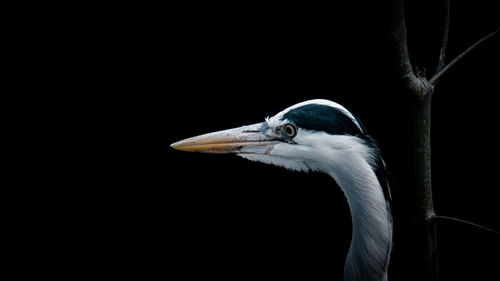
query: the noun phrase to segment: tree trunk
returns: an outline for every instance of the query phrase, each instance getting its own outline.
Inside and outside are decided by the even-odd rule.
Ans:
[[[408,271],[407,280],[418,280],[435,281],[439,280],[435,233],[434,225],[432,221],[434,214],[432,191],[431,168],[431,145],[430,141],[431,101],[434,87],[422,74],[414,72],[410,61],[407,44],[407,33],[403,0],[394,0],[393,5],[393,15],[391,23],[396,69],[399,76],[412,97],[413,111],[412,117],[413,123],[413,169],[414,181],[413,185],[408,187],[405,203],[410,220],[408,237],[404,243],[409,251],[405,256],[409,259],[406,263]]]
[[[395,205],[400,207],[393,212],[403,213],[400,217],[406,217],[407,221],[398,221],[402,230],[398,239],[406,249],[398,253],[404,260],[404,276],[399,276],[405,280],[412,280],[439,281],[439,276],[436,237],[436,220],[447,220],[467,224],[497,234],[498,232],[477,224],[454,218],[435,215],[433,204],[431,170],[431,102],[434,89],[441,76],[445,73],[463,57],[482,43],[500,32],[500,27],[485,36],[465,50],[447,64],[445,64],[445,58],[450,20],[450,0],[444,0],[446,14],[444,22],[441,49],[435,74],[429,79],[423,74],[413,68],[411,62],[407,44],[407,32],[405,14],[404,0],[393,0],[390,23],[395,69],[405,88],[411,94],[413,110],[412,114],[413,126],[413,183],[404,189],[405,196],[400,197]]]
[[[409,198],[409,213],[411,220],[410,230],[411,234],[411,243],[414,251],[412,256],[415,260],[413,262],[416,280],[424,280],[435,281],[439,280],[435,233],[434,224],[432,220],[434,213],[432,192],[431,171],[431,151],[430,134],[432,87],[429,87],[426,93],[420,93],[415,96],[413,104],[413,135],[414,183],[411,189]]]

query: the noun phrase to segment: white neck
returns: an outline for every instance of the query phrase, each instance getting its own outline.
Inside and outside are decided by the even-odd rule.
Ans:
[[[341,163],[336,163],[328,173],[334,178],[345,194],[351,211],[353,229],[351,243],[344,270],[344,279],[347,281],[376,281],[387,280],[387,269],[392,241],[392,220],[388,205],[380,185],[374,172],[370,165],[358,155],[348,154],[344,154]]]
[[[380,184],[373,169],[368,161],[375,161],[379,156],[376,150],[367,145],[363,141],[356,137],[344,135],[329,135],[325,133],[313,133],[301,132],[293,139],[299,144],[292,147],[288,143],[274,145],[271,154],[239,154],[243,157],[252,160],[284,167],[292,170],[303,171],[319,171],[327,173],[334,178],[345,194],[351,211],[353,230],[351,245],[346,261],[344,272],[346,281],[382,281],[387,280],[387,269],[392,241],[392,218]],[[295,159],[305,159],[300,162]]]

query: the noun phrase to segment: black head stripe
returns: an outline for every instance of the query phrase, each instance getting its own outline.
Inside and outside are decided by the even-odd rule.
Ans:
[[[341,110],[330,106],[317,104],[309,104],[291,110],[285,114],[282,119],[286,119],[292,122],[299,127],[311,131],[323,131],[329,134],[335,135],[334,134],[359,136],[363,136],[364,132],[354,123],[354,121]]]

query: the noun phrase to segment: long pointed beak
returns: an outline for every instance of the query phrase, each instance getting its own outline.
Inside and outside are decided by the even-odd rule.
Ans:
[[[176,142],[170,145],[174,149],[191,152],[212,153],[268,153],[278,141],[277,139],[266,135],[267,125],[266,123],[259,123],[257,124],[231,129],[205,134],[193,137]]]

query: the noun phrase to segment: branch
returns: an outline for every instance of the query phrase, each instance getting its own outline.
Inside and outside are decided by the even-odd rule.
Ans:
[[[473,50],[482,43],[493,36],[500,32],[500,28],[499,28],[484,37],[468,48],[460,54],[447,65],[442,70],[438,72],[429,80],[430,84],[434,86],[437,82],[438,79],[445,73],[455,64],[462,58],[467,54]]]
[[[393,16],[391,20],[392,39],[394,48],[393,53],[396,61],[395,65],[399,76],[405,84],[408,89],[417,97],[421,98],[425,98],[430,85],[424,77],[417,77],[413,71],[409,56],[407,44],[407,32],[405,20],[404,1],[401,0],[393,2]]]
[[[481,225],[464,220],[452,217],[444,216],[440,216],[436,215],[430,218],[433,221],[445,221],[456,222],[475,227],[488,232],[498,235],[500,235],[500,232],[497,231]]]
[[[445,60],[445,56],[447,45],[449,29],[450,17],[450,0],[445,0],[445,4],[446,14],[444,24],[443,32],[442,45],[441,47],[439,59],[435,74],[439,73],[443,68],[445,64],[444,62]]]

